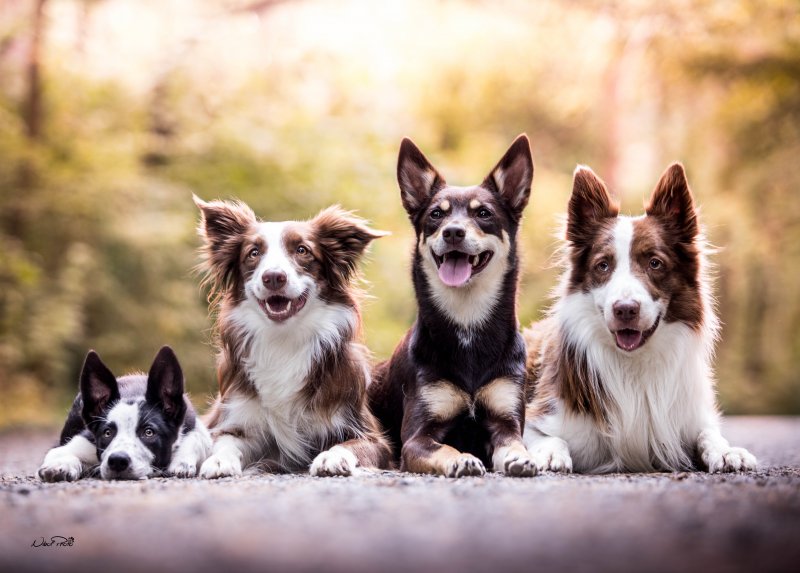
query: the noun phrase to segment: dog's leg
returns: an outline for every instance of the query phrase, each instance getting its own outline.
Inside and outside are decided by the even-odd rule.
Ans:
[[[66,481],[73,481],[79,479],[85,470],[99,463],[96,446],[83,433],[73,436],[65,445],[50,449],[38,471],[40,479],[47,482]]]
[[[524,390],[522,381],[504,377],[494,380],[480,389],[476,394],[476,401],[485,411],[485,424],[490,434],[493,467],[494,471],[517,477],[531,477],[536,475],[537,469],[530,454],[522,442],[522,430],[524,415]]]
[[[174,450],[172,460],[166,472],[170,475],[181,478],[188,478],[196,476],[201,465],[209,456],[212,450],[212,440],[210,434],[203,424],[197,421],[195,428],[186,434]]]
[[[528,424],[525,431],[524,438],[524,442],[533,457],[534,462],[539,471],[550,471],[571,473],[574,469],[567,442],[560,438],[555,436],[548,436],[542,433],[530,424]]]
[[[460,452],[454,448],[440,443],[422,433],[404,443],[401,454],[402,458],[402,470],[417,473],[439,474],[448,477],[484,476],[486,470],[481,460],[471,454]]]
[[[418,473],[427,473],[443,475],[448,477],[483,476],[486,470],[482,461],[471,454],[461,452],[452,447],[441,443],[451,428],[455,419],[471,405],[469,395],[445,380],[422,385],[416,394],[407,398],[401,434],[403,442],[401,453],[401,470]]]
[[[241,476],[243,468],[246,462],[245,453],[249,451],[248,443],[245,438],[229,433],[221,433],[214,438],[212,449],[212,455],[205,460],[200,469],[200,477],[210,479],[233,476]]]
[[[754,471],[757,467],[757,460],[747,449],[736,447],[731,447],[729,443],[721,434],[717,425],[710,425],[700,432],[697,442],[697,448],[701,458],[710,473],[745,471]]]
[[[312,462],[309,471],[312,476],[346,476],[355,475],[360,469],[369,468],[383,469],[388,467],[390,462],[392,453],[389,445],[379,433],[375,431],[362,438],[351,439],[320,453]],[[376,427],[377,422],[373,421]]]

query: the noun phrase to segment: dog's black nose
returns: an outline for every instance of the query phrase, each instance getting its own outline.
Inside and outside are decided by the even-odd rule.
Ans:
[[[287,281],[287,275],[282,271],[265,271],[262,276],[262,281],[265,287],[270,290],[279,290],[284,287]]]
[[[108,459],[108,468],[115,472],[120,472],[124,471],[129,468],[130,462],[130,458],[127,454],[118,452],[110,455]]]
[[[442,234],[446,242],[453,245],[457,245],[461,243],[466,235],[466,231],[463,227],[454,225],[446,227],[443,231]]]
[[[632,300],[624,300],[615,302],[612,308],[615,318],[623,322],[631,322],[637,319],[639,315],[640,303]]]

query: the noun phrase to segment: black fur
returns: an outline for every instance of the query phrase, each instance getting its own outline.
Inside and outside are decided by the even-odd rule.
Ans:
[[[393,443],[395,456],[403,458],[403,466],[407,467],[402,445],[421,432],[433,439],[432,449],[444,444],[474,455],[489,466],[496,437],[504,432],[520,437],[524,421],[525,344],[519,332],[516,310],[518,271],[517,235],[522,211],[527,203],[533,169],[527,138],[518,138],[498,165],[480,186],[469,188],[455,195],[415,146],[406,139],[401,147],[398,174],[403,203],[414,226],[417,240],[412,263],[412,276],[418,307],[417,319],[390,359],[375,368],[369,390],[371,407],[382,423]],[[434,302],[420,251],[420,238],[432,236],[448,218],[432,219],[430,214],[445,196],[464,210],[474,197],[490,207],[493,216],[488,220],[473,219],[482,232],[500,237],[506,232],[510,240],[510,248],[499,297],[486,321],[465,331]],[[498,378],[507,378],[519,385],[520,408],[500,421],[477,404],[473,417],[463,412],[451,420],[436,422],[418,404],[420,387],[446,379],[470,396],[475,396],[480,389]],[[512,169],[513,190],[499,189],[492,174],[500,167]],[[471,341],[467,346],[462,341],[466,334]]]
[[[77,435],[81,435],[96,446],[98,461],[116,433],[115,425],[106,421],[106,416],[119,402],[132,403],[142,402],[139,411],[139,439],[155,456],[153,467],[161,471],[166,470],[171,460],[173,445],[180,434],[186,434],[194,429],[196,424],[196,413],[189,399],[184,393],[183,375],[176,356],[170,348],[165,346],[158,353],[148,375],[134,374],[116,378],[93,350],[88,353],[81,374],[80,392],[74,400],[61,433],[59,445],[63,446]],[[145,426],[153,430],[154,434],[151,438],[144,435]]]

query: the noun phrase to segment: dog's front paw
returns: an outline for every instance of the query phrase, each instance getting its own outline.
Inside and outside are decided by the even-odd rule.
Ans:
[[[509,476],[516,477],[532,477],[537,475],[537,468],[533,458],[526,453],[514,452],[509,452],[505,457],[503,461],[503,473]]]
[[[242,476],[242,468],[241,461],[235,456],[214,454],[207,459],[202,465],[200,471],[200,478],[213,479],[232,476]]]
[[[486,472],[484,465],[480,459],[470,454],[461,454],[448,464],[446,476],[458,478],[470,476],[483,476]]]
[[[357,470],[358,461],[355,455],[348,449],[342,446],[337,445],[326,451],[322,452],[316,456],[311,465],[309,471],[310,475],[322,477],[339,476],[350,476],[355,474]]]
[[[82,464],[80,459],[73,455],[61,455],[50,459],[46,459],[38,471],[39,478],[45,482],[74,481],[80,478],[82,471]]]
[[[735,447],[730,447],[726,449],[709,449],[704,452],[702,457],[708,468],[709,473],[752,471],[757,468],[757,460],[749,451],[743,448]]]
[[[177,458],[172,461],[167,470],[167,474],[179,478],[191,478],[197,476],[197,465],[195,460],[183,459]]]
[[[573,466],[571,456],[566,448],[558,448],[554,449],[542,448],[533,452],[534,463],[539,471],[547,471],[569,473],[573,472]]]

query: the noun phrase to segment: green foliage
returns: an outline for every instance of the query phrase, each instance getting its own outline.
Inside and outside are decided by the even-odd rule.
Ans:
[[[29,13],[9,11],[0,26],[0,350],[0,425],[58,420],[76,388],[77,375],[87,349],[95,348],[116,373],[147,367],[162,343],[175,347],[198,404],[215,389],[208,308],[195,273],[197,212],[190,198],[241,198],[265,219],[307,218],[333,202],[354,210],[393,235],[375,242],[365,264],[365,340],[378,358],[386,358],[414,319],[415,309],[408,267],[413,237],[394,182],[397,145],[403,135],[411,135],[453,184],[478,183],[520,131],[531,135],[536,166],[533,196],[522,231],[524,265],[519,310],[523,325],[542,316],[557,275],[552,259],[558,215],[565,210],[575,163],[591,164],[636,212],[663,168],[677,157],[685,162],[713,243],[719,246],[719,298],[725,329],[719,352],[720,395],[726,412],[800,413],[797,368],[800,358],[800,275],[794,270],[800,258],[800,163],[800,31],[797,4],[775,0],[649,2],[620,5],[596,2],[407,2],[400,11],[355,0],[340,4],[338,26],[321,25],[331,7],[320,2],[289,3],[256,16],[225,2],[207,2],[190,14],[184,3],[127,3],[127,13],[115,2],[86,4],[74,0],[48,4],[41,65],[43,132],[33,139],[27,135]],[[140,29],[160,25],[171,8],[181,15],[155,47],[131,40]],[[207,24],[197,36],[193,17]]]

